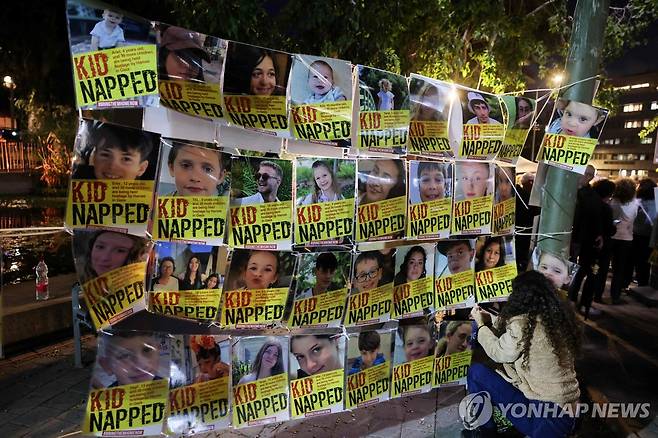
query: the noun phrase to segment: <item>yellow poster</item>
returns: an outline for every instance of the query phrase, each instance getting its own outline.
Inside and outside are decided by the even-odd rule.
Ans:
[[[506,298],[512,291],[512,281],[517,275],[516,263],[515,262],[498,267],[481,271],[475,274],[476,294],[476,302],[486,302],[499,301]]]
[[[525,141],[529,131],[528,129],[508,128],[505,132],[504,140],[496,158],[502,161],[507,162],[514,163],[518,158],[521,155]]]
[[[288,381],[287,374],[283,373],[274,376],[239,385],[233,387],[232,412],[232,425],[237,428],[249,426],[262,425],[274,422],[289,420],[288,401]]]
[[[502,202],[498,203],[493,206],[493,233],[498,235],[505,234],[511,234],[514,229],[515,225],[516,199],[513,197]]]
[[[328,141],[333,140],[346,139],[350,137],[351,131],[352,101],[349,100],[340,101],[308,104],[304,105],[292,105],[290,110],[291,120],[291,130],[294,138],[311,141]]]
[[[277,249],[278,244],[285,246],[285,242],[291,242],[292,201],[281,201],[233,207],[230,208],[230,245],[236,248]]]
[[[503,144],[504,128],[503,124],[464,124],[462,141],[459,150],[459,157],[469,159],[474,159],[489,160],[494,158],[499,152]]]
[[[393,308],[392,317],[397,319],[415,316],[419,316],[423,314],[424,309],[433,309],[434,305],[433,277],[429,276],[414,281],[397,286],[395,286],[393,296]]]
[[[459,273],[436,278],[435,283],[435,290],[436,294],[435,301],[435,305],[436,309],[444,309],[456,307],[464,307],[469,297],[473,297],[475,292],[474,279],[474,270],[470,269]]]
[[[343,393],[344,369],[340,369],[313,375],[305,378],[290,381],[290,390],[292,418],[300,418],[316,416],[335,412],[339,412],[343,410]]]
[[[409,204],[408,209],[408,216],[407,237],[414,239],[440,239],[449,237],[451,222],[452,197],[444,198],[416,204]]]
[[[86,412],[82,429],[83,433],[98,436],[132,436],[159,435],[162,431],[165,416],[169,381],[168,379],[156,380],[109,388],[91,390],[87,399]]]
[[[293,304],[293,313],[289,323],[290,327],[308,327],[312,326],[319,327],[335,327],[339,326],[344,314],[345,302],[348,292],[347,288],[338,290],[331,291],[312,297],[303,299],[295,300]]]
[[[489,234],[491,230],[493,199],[493,195],[486,195],[480,197],[467,199],[460,201],[455,201],[453,210],[452,235],[470,235]]]
[[[167,422],[169,433],[176,434],[194,434],[228,428],[230,424],[230,419],[228,406],[229,384],[228,376],[203,382],[171,389],[169,396],[169,410]]]
[[[273,288],[269,289],[249,290],[241,290],[227,291],[223,293],[221,322],[224,327],[233,328],[261,328],[267,325],[282,319],[285,306],[288,294],[288,288]]]
[[[346,388],[347,395],[346,400],[346,408],[349,409],[366,406],[387,400],[389,399],[390,379],[390,361],[385,362],[371,367],[347,377]]]
[[[348,297],[347,302],[347,313],[344,326],[354,326],[370,324],[386,321],[390,319],[391,307],[393,295],[393,283],[389,283],[371,290],[353,294]]]
[[[72,57],[77,106],[81,108],[96,105],[109,107],[114,105],[97,105],[106,102],[112,102],[137,97],[157,94],[157,69],[156,46],[152,44],[145,45],[132,45],[74,55]],[[121,103],[116,106],[126,105]]]
[[[180,80],[159,80],[160,103],[167,108],[192,116],[214,119],[220,119],[224,117],[223,113],[221,93],[219,84],[215,83],[205,83]]]
[[[450,142],[448,136],[448,121],[410,121],[409,132],[410,140],[408,148],[408,152],[414,154],[444,157],[452,155]]]
[[[434,360],[434,356],[428,356],[423,358],[410,361],[393,367],[392,376],[391,398],[420,393],[428,391],[432,388],[433,378]]]
[[[217,289],[205,289],[201,290],[171,291],[149,291],[149,311],[169,316],[205,321],[212,321],[218,319],[218,313],[221,297],[221,290]]]
[[[588,138],[545,133],[539,155],[539,160],[555,166],[582,174],[584,174],[587,165],[598,142],[597,138]]]
[[[318,203],[307,205],[301,205],[296,208],[295,241],[296,244],[337,244],[345,237],[352,238],[353,234],[354,216],[354,199],[345,199],[343,200]]]
[[[226,229],[226,218],[229,199],[225,196],[210,197],[206,196],[193,197],[171,196],[161,196],[156,198],[155,213],[152,235],[154,240],[164,240],[192,242],[210,245],[219,245],[223,243]]]
[[[83,284],[84,297],[94,326],[97,330],[105,329],[130,315],[146,308],[146,301],[144,297],[144,281],[146,270],[146,262],[138,262],[116,269]]]
[[[226,120],[233,124],[263,132],[282,136],[286,136],[288,132],[288,119],[285,96],[255,96],[233,95],[224,95],[224,104],[226,111]]]
[[[394,198],[358,206],[357,211],[357,241],[360,242],[382,240],[390,239],[394,236],[403,234],[406,226],[406,218],[407,200],[406,196],[402,196]]]
[[[472,352],[471,350],[466,350],[446,356],[436,357],[435,359],[434,380],[433,387],[448,386],[459,384],[464,384],[466,379],[471,362]]]
[[[373,152],[393,152],[397,153],[405,150],[408,142],[409,119],[410,115],[409,110],[388,110],[386,111],[363,111],[359,112],[359,123],[358,130],[359,148],[365,150]]]

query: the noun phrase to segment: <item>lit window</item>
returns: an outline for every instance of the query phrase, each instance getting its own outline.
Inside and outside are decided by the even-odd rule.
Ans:
[[[646,160],[646,154],[640,154],[639,159],[640,160]]]
[[[652,101],[651,104],[650,109],[653,110],[658,110],[658,101]]]
[[[624,128],[640,128],[641,126],[641,122],[637,120],[629,120],[624,123]]]
[[[648,176],[648,171],[646,170],[638,170],[638,176],[643,177]]]
[[[616,138],[614,144],[616,145],[621,143],[621,140],[618,138]]]
[[[647,136],[647,137],[642,138],[640,142],[642,144],[652,144],[653,140],[652,137]]]
[[[616,87],[612,88],[616,91],[627,90],[631,89],[630,88],[630,86],[628,85],[624,86]]]
[[[632,84],[630,88],[633,89],[646,88],[650,86],[650,84],[648,83],[642,83],[638,84],[634,84],[633,86]]]
[[[642,127],[646,127],[645,128],[649,126],[650,122],[650,120],[643,120],[642,125]]]
[[[629,104],[625,104],[623,107],[623,112],[633,112],[640,111],[644,108],[642,103],[631,103]]]

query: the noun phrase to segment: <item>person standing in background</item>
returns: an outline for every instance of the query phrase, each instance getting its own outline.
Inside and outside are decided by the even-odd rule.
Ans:
[[[635,270],[635,277],[639,286],[647,286],[649,283],[649,274],[650,268],[648,260],[652,250],[649,243],[653,227],[653,223],[656,218],[655,196],[654,191],[656,183],[649,178],[640,179],[636,192],[636,196],[638,200],[638,210],[637,215],[633,224],[633,238],[632,243],[633,263],[630,268],[630,271]],[[630,275],[632,278],[632,271]]]
[[[613,304],[621,304],[621,290],[627,288],[631,280],[628,273],[629,269],[627,264],[632,264],[632,254],[633,224],[637,215],[638,209],[638,203],[635,197],[635,183],[630,178],[622,178],[617,181],[611,204],[613,215],[613,222],[616,226],[616,231],[612,238],[611,252],[613,275],[611,285],[611,295]]]

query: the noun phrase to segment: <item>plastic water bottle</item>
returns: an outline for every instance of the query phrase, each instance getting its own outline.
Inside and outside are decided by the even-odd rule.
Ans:
[[[46,264],[42,258],[35,268],[36,274],[36,300],[49,300],[48,272],[48,268]]]

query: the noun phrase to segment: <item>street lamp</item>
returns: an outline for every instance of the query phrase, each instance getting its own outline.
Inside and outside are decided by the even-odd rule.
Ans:
[[[559,88],[561,85],[564,78],[564,77],[563,73],[555,73],[551,78],[551,83],[557,88]]]
[[[3,86],[9,90],[10,95],[9,99],[10,109],[10,116],[11,128],[14,129],[16,128],[15,124],[14,109],[14,91],[16,87],[16,83],[13,80],[11,76],[7,75],[3,79]]]

